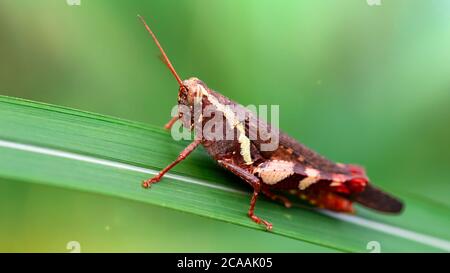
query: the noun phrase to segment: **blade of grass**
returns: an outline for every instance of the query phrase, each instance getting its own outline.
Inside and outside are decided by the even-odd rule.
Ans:
[[[245,216],[249,203],[249,190],[239,180],[218,168],[202,150],[197,151],[184,162],[175,168],[171,175],[148,191],[140,188],[140,182],[173,160],[187,143],[173,141],[168,133],[160,129],[137,123],[55,106],[0,96],[0,137],[3,141],[0,150],[0,176],[18,181],[38,183],[114,196],[180,210],[261,230],[260,226],[256,225]],[[380,241],[383,251],[449,251],[448,208],[397,192],[407,203],[407,211],[401,217],[375,216],[363,210],[361,215],[379,222],[405,228],[413,232],[411,236],[402,236],[398,233],[350,222],[315,211],[295,208],[289,210],[277,204],[263,200],[257,204],[257,213],[275,223],[274,233],[343,251],[365,252],[368,241]],[[420,240],[417,233],[425,233],[425,240]],[[425,217],[429,223],[420,222]]]

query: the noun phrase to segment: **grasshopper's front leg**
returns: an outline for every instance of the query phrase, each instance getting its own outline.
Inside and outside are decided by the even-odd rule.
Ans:
[[[164,127],[166,130],[170,130],[173,125],[179,118],[179,116],[174,116],[176,117],[172,117],[172,118],[168,123],[167,121],[167,125],[166,123]]]
[[[153,183],[159,182],[162,177],[172,168],[182,161],[193,151],[194,151],[197,146],[201,143],[201,139],[196,139],[183,150],[179,155],[175,161],[170,164],[162,170],[155,176],[154,177],[143,182],[142,186],[145,188],[149,188]]]
[[[255,215],[254,212],[257,199],[261,190],[261,182],[258,177],[254,176],[253,174],[246,170],[238,166],[232,164],[226,161],[218,160],[219,164],[228,170],[232,172],[248,183],[253,187],[253,193],[250,204],[250,207],[248,211],[248,216],[255,222],[259,224],[264,224],[267,230],[271,230],[273,226],[271,223]]]

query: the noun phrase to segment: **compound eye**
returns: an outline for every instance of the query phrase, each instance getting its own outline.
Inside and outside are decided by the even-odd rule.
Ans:
[[[188,93],[188,89],[186,85],[182,85],[184,86],[180,86],[179,91],[184,93]]]
[[[178,99],[178,103],[181,104],[185,105],[187,102],[187,96],[188,96],[186,92],[180,92]]]

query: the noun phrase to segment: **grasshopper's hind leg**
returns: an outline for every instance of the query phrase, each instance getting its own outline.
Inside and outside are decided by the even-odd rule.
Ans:
[[[271,230],[273,226],[267,221],[255,215],[254,212],[257,199],[261,190],[261,183],[258,177],[254,176],[253,174],[242,168],[222,160],[218,160],[218,163],[225,168],[235,174],[248,183],[253,187],[253,193],[250,204],[250,207],[248,211],[248,215],[255,223],[260,224],[264,224],[267,230]]]

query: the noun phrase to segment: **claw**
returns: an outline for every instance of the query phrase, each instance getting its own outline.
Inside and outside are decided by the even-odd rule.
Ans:
[[[161,178],[158,176],[156,176],[152,178],[147,180],[143,181],[142,186],[144,188],[150,188],[153,183],[159,182]]]
[[[273,226],[270,222],[267,221],[262,219],[255,215],[249,215],[250,217],[255,223],[260,224],[264,224],[266,228],[267,232],[268,231],[272,230]]]
[[[262,220],[263,224],[267,227],[266,228],[267,231],[271,231],[273,227],[273,225],[271,223],[264,220]]]
[[[149,185],[148,181],[143,181],[142,183],[142,187],[145,188],[149,188],[150,187],[150,183]]]

